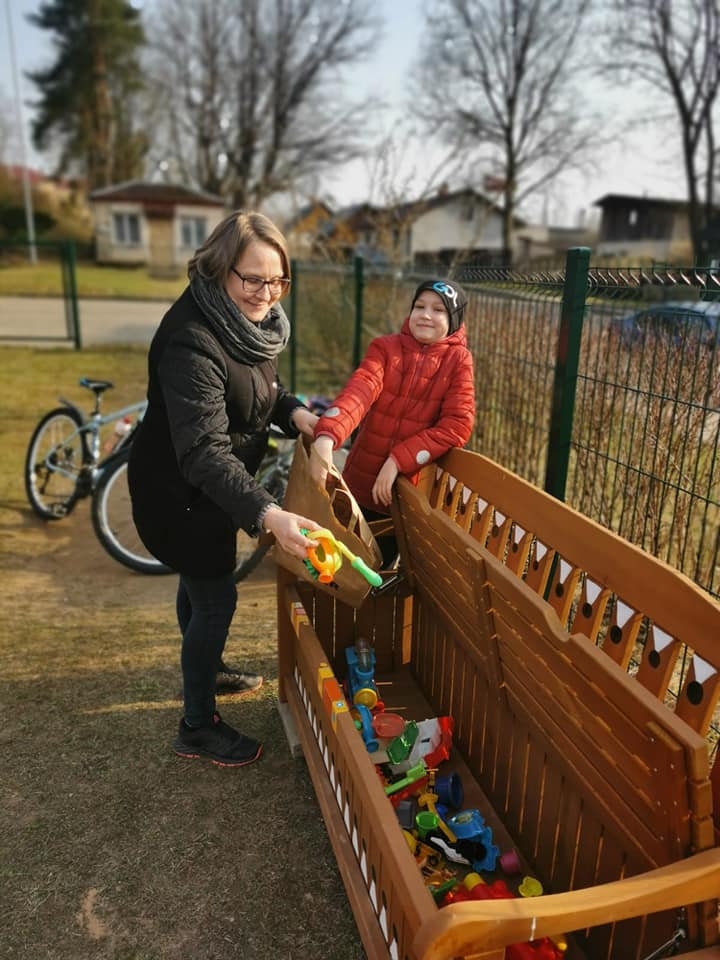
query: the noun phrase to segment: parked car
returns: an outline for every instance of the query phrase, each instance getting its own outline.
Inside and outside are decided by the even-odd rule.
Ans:
[[[689,337],[699,337],[704,345],[709,347],[720,346],[720,301],[669,301],[651,304],[615,320],[612,325],[623,343],[628,345],[641,342],[649,336],[665,338],[676,344],[684,343]]]

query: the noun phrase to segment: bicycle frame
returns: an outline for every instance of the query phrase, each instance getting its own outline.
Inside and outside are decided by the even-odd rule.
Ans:
[[[136,414],[141,419],[147,407],[147,400],[143,401],[120,408],[105,414],[94,411],[88,416],[75,404],[63,397],[59,397],[60,403],[75,412],[83,420],[82,425],[66,438],[66,442],[82,434],[91,458],[91,469],[94,474],[100,459],[100,431],[103,426],[121,419],[126,416]],[[72,479],[73,474],[54,463],[50,462],[50,453],[45,461],[47,468],[52,471]],[[90,439],[86,438],[89,433]]]

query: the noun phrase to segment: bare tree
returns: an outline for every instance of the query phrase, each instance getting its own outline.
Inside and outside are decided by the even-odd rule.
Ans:
[[[679,128],[688,200],[689,229],[694,256],[697,262],[702,262],[707,254],[704,232],[713,215],[714,202],[715,158],[714,114],[720,81],[720,3],[716,0],[613,0],[609,34],[608,69],[624,68],[631,77],[668,96],[674,107]]]
[[[586,161],[590,145],[597,142],[597,125],[573,85],[587,65],[581,45],[582,31],[590,13],[590,0],[435,0],[426,12],[426,27],[420,56],[414,69],[414,111],[425,122],[427,142],[433,146],[439,136],[445,137],[450,158],[464,157],[467,170],[472,170],[470,182],[478,182],[478,168],[493,175],[485,185],[504,199],[503,244],[510,257],[513,222],[518,205],[572,167]]]
[[[163,110],[162,159],[183,178],[213,193],[230,196],[235,206],[258,205],[267,198],[290,189],[296,182],[345,163],[362,152],[361,132],[373,115],[370,103],[349,104],[342,94],[342,68],[356,63],[371,51],[378,27],[368,0],[165,0],[147,31],[155,54],[150,68]]]

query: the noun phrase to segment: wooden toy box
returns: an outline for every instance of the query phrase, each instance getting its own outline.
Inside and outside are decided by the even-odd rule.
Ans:
[[[479,957],[502,960],[506,945],[569,934],[567,958],[644,960],[679,930],[680,952],[720,960],[717,899],[720,895],[720,854],[713,817],[713,719],[720,694],[720,606],[686,578],[483,457],[466,451],[453,451],[425,471],[417,488],[401,479],[393,511],[405,578],[397,587],[353,610],[278,569],[279,693],[292,715],[368,958],[427,960]],[[453,753],[447,767],[460,773],[465,790],[464,806],[481,809],[501,850],[518,849],[526,872],[542,881],[542,897],[465,903],[439,908],[428,891],[343,697],[344,651],[359,633],[375,645],[377,681],[386,707],[414,719],[448,715],[454,719]]]

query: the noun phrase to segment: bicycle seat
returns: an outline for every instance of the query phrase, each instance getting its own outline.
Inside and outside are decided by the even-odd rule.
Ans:
[[[80,385],[92,391],[98,399],[102,395],[104,391],[113,387],[114,385],[111,381],[94,379],[95,378],[83,377],[79,380]]]

